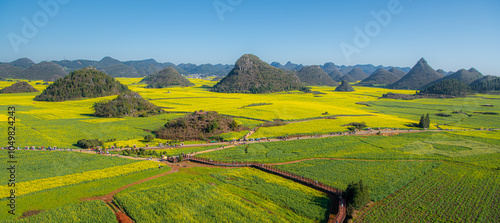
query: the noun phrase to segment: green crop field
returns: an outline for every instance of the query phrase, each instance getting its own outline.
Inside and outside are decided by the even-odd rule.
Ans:
[[[59,219],[65,215],[75,223],[91,214],[102,215],[103,222],[113,222],[115,218],[109,208],[98,202],[83,202],[79,199],[105,195],[121,187],[170,170],[170,168],[156,169],[158,163],[81,153],[75,145],[79,139],[99,139],[105,142],[105,147],[135,147],[157,146],[168,141],[156,138],[149,142],[143,138],[169,121],[190,112],[202,110],[213,111],[232,117],[249,130],[220,134],[223,140],[241,139],[254,128],[259,127],[250,138],[275,137],[290,135],[311,135],[346,131],[348,123],[363,122],[370,128],[412,128],[422,114],[430,113],[431,131],[439,128],[456,130],[401,134],[390,136],[343,136],[248,144],[201,154],[197,156],[224,161],[256,161],[266,163],[298,162],[277,167],[344,189],[349,182],[361,179],[370,187],[373,206],[362,211],[355,222],[399,222],[407,216],[408,221],[429,221],[488,222],[499,218],[498,201],[500,158],[500,135],[498,131],[461,131],[461,129],[500,128],[499,95],[475,95],[464,98],[400,100],[381,99],[381,95],[389,92],[411,94],[415,91],[354,86],[355,92],[335,92],[333,87],[311,87],[324,94],[303,93],[299,91],[264,94],[214,93],[202,85],[211,86],[216,82],[197,79],[190,79],[196,86],[150,89],[139,83],[142,78],[116,78],[145,99],[169,112],[155,116],[135,118],[93,118],[91,108],[95,102],[112,99],[117,96],[59,102],[41,102],[32,100],[38,93],[0,94],[0,128],[7,129],[8,106],[16,106],[16,146],[54,146],[74,149],[74,152],[48,151],[16,151],[19,162],[17,209],[16,216],[7,215],[7,206],[1,206],[0,220],[13,220],[28,211],[47,210],[43,213],[20,221],[37,222],[41,219]],[[119,193],[114,197],[132,218],[138,222],[163,222],[168,218],[177,221],[320,222],[325,220],[329,202],[326,195],[287,180],[252,169],[183,168],[178,172],[131,187]],[[158,149],[155,153],[169,156],[217,148],[206,142],[192,141],[183,144],[207,144],[203,147]],[[260,125],[282,119],[283,126],[261,127]],[[48,86],[30,82],[40,92]],[[0,162],[7,162],[7,151],[0,155]],[[300,160],[311,158],[335,158],[336,160]],[[0,81],[0,89],[14,82]],[[0,177],[8,178],[7,171],[1,171]],[[7,145],[6,137],[2,137],[0,144]],[[0,190],[7,191],[6,185],[0,185]],[[8,202],[5,197],[0,202]]]
[[[456,134],[452,132],[441,132],[437,133],[429,132],[421,133],[401,134],[393,136],[349,136],[307,139],[281,142],[259,143],[240,146],[212,152],[199,155],[199,156],[216,160],[258,161],[268,163],[284,162],[310,158],[333,158],[378,159],[407,159],[460,160],[466,162],[468,161],[463,157],[487,154],[496,154],[500,153],[500,143],[497,139],[484,137],[484,133],[480,132],[476,137],[475,132],[470,132],[466,135]],[[495,131],[490,134],[496,134],[499,132]]]
[[[105,156],[76,152],[54,151],[36,151],[18,150],[15,154],[22,172],[16,179],[19,182],[29,181],[46,178],[62,176],[81,173],[89,171],[104,169],[134,163],[139,161],[128,159],[123,159],[116,157]],[[7,156],[8,154],[4,149],[5,153],[0,153],[0,162],[5,163],[9,160]],[[8,178],[8,173],[5,171],[0,171],[0,177],[4,179]]]
[[[77,204],[69,205],[43,212],[34,216],[17,220],[7,221],[5,222],[12,223],[28,223],[51,222],[69,222],[78,223],[95,222],[110,223],[117,222],[115,215],[112,211],[104,202],[100,201],[90,201],[86,202],[82,202],[81,204]]]
[[[402,188],[410,182],[420,177],[430,170],[439,166],[442,162],[428,161],[366,161],[344,160],[309,160],[296,163],[277,166],[278,168],[316,180],[318,180],[332,186],[345,190],[350,182],[357,182],[361,179],[370,189],[370,193],[372,201],[377,201],[382,199]]]
[[[116,199],[131,218],[138,222],[323,222],[327,216],[329,199],[325,194],[285,179],[253,169],[246,168],[230,169],[208,168],[193,168],[188,169],[132,187],[117,194]]]
[[[158,163],[147,161],[139,161],[108,156],[82,153],[78,152],[46,151],[21,151],[16,151],[18,163],[16,165],[16,214],[12,215],[8,213],[9,207],[3,204],[0,209],[0,219],[5,220],[17,218],[27,211],[49,210],[70,204],[79,204],[81,198],[86,198],[105,195],[123,186],[151,176],[157,175],[169,171],[170,167],[158,170]],[[6,163],[6,152],[0,156],[0,161]],[[4,179],[8,179],[7,171],[1,171],[1,175]],[[8,191],[7,184],[0,185],[1,191]],[[9,199],[2,197],[0,202],[7,203]]]
[[[452,164],[444,164],[422,177],[411,183],[406,187],[387,198],[381,201],[376,203],[363,214],[354,219],[354,222],[465,222],[497,222],[500,217],[500,179],[498,171],[489,170],[481,168]]]

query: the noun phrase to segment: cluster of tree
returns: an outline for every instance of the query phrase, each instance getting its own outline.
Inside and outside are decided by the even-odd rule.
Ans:
[[[362,130],[367,127],[366,123],[364,122],[358,123],[360,122],[355,122],[348,124],[348,127],[347,127],[349,131],[354,132],[356,130]]]
[[[201,111],[192,113],[180,118],[172,120],[167,123],[160,129],[154,132],[157,138],[166,139],[176,139],[184,141],[191,140],[206,140],[213,136],[233,131],[240,131],[245,128],[241,126],[232,118],[221,115],[216,112],[205,112]]]
[[[447,95],[463,97],[468,95],[473,94],[473,90],[467,85],[463,83],[456,79],[448,79],[431,85],[420,91],[420,94],[434,94]]]
[[[95,111],[93,115],[99,117],[122,117],[126,116],[133,117],[145,117],[149,116],[163,113],[162,109],[147,101],[143,99],[140,95],[135,92],[127,92],[110,101],[106,101],[96,102],[93,106],[94,111]]]
[[[103,147],[104,145],[104,144],[101,140],[97,139],[82,139],[77,142],[77,146],[84,149],[93,148],[97,147],[98,146]]]
[[[418,127],[426,129],[430,127],[430,117],[428,112],[427,115],[422,115],[419,122]]]
[[[481,93],[496,92],[500,91],[500,77],[489,76],[485,76],[485,77],[475,81],[470,84],[470,87],[475,91]]]
[[[360,210],[363,207],[370,201],[370,192],[368,186],[365,185],[361,179],[359,182],[353,182],[349,183],[345,192],[346,194],[346,199],[348,207],[348,209]]]
[[[43,93],[35,97],[35,101],[61,101],[84,98],[94,98],[120,94],[129,91],[128,87],[115,80],[114,78],[106,74],[91,67],[72,72],[70,75],[69,75],[57,80],[46,88]]]
[[[27,82],[18,82],[10,86],[0,90],[0,94],[7,93],[21,93],[34,92],[38,92],[38,90],[37,90]]]

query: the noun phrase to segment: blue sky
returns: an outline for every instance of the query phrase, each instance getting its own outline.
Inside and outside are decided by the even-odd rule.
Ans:
[[[340,65],[367,64],[401,66],[412,66],[423,56],[434,69],[455,70],[474,67],[484,74],[500,75],[499,61],[500,53],[500,0],[473,1],[391,0],[353,0],[349,1],[331,0],[310,1],[300,0],[277,0],[273,1],[255,0],[170,0],[132,1],[54,0],[26,1],[6,0],[0,2],[0,61],[8,62],[25,56],[37,62],[45,60],[80,59],[98,60],[107,55],[123,61],[153,58],[160,62],[187,63],[224,63],[233,64],[242,54],[253,53],[268,63],[275,61],[283,63],[290,61],[307,65],[333,62]],[[391,15],[390,21],[381,23],[370,14],[374,13],[387,12]],[[56,13],[47,13],[39,3],[57,3],[58,10],[48,7]],[[25,23],[23,17],[38,29],[34,32],[22,32]],[[357,35],[354,28],[358,28],[368,37],[356,44],[355,39]],[[219,11],[214,6],[214,2],[219,6]]]

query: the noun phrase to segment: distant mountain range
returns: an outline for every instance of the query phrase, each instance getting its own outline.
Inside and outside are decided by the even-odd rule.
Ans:
[[[413,68],[407,67],[377,66],[369,64],[352,66],[338,65],[330,62],[317,66],[306,66],[289,61],[284,66],[278,62],[273,62],[269,65],[283,70],[290,74],[298,75],[302,81],[312,85],[337,85],[344,80],[351,82],[360,81],[371,78],[361,83],[365,85],[388,85],[392,88],[405,89],[420,89],[438,82],[441,78],[450,79],[456,79],[468,85],[483,75],[473,68],[468,70],[463,69],[456,72],[445,71],[441,69],[435,70],[428,65],[424,58]],[[91,66],[113,77],[145,77],[170,67],[184,75],[213,76],[227,76],[235,66],[227,64],[203,64],[199,65],[188,63],[175,64],[167,62],[161,63],[151,59],[123,62],[110,57],[105,57],[98,61],[81,59],[82,60],[67,60],[36,63],[27,58],[21,58],[8,63],[0,63],[0,79],[11,78],[52,81],[65,76],[71,72]],[[389,72],[399,77],[398,81]],[[370,77],[376,73],[376,77]],[[326,73],[331,78],[326,77]]]

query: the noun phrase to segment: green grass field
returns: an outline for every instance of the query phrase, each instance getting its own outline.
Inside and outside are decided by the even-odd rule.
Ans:
[[[323,222],[327,216],[329,199],[325,194],[285,179],[253,169],[245,168],[231,169],[209,168],[192,168],[144,183],[127,189],[116,195],[116,199],[131,218],[138,222]]]

